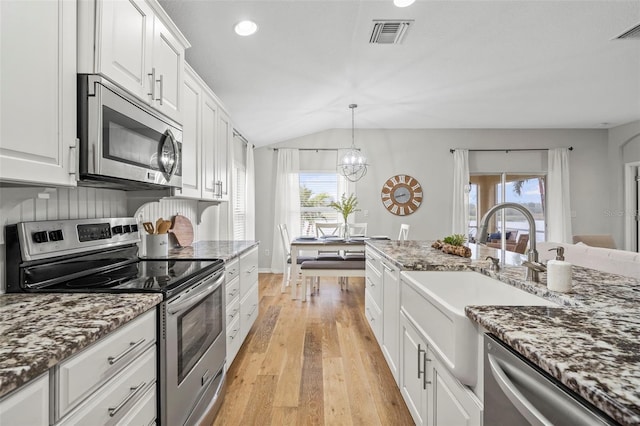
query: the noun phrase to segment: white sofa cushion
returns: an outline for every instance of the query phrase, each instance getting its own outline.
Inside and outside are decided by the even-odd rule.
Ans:
[[[555,258],[555,251],[547,251],[561,245],[565,250],[564,255],[566,261],[576,265],[606,272],[630,277],[640,279],[640,254],[633,252],[621,250],[593,247],[580,243],[576,244],[572,244],[549,242],[539,242],[537,246],[540,261],[545,261]]]

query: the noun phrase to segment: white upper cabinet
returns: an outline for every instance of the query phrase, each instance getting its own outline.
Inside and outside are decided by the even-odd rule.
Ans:
[[[175,196],[215,201],[229,201],[229,169],[228,164],[233,132],[231,121],[221,105],[220,101],[205,83],[189,65],[185,64],[183,89],[183,120],[182,173],[183,185],[181,190],[176,190]]]
[[[52,1],[0,1],[0,181],[61,186],[72,186],[76,185],[76,67],[76,2],[71,0]]]
[[[180,123],[182,122],[182,101],[181,94],[183,85],[184,52],[189,46],[188,42],[157,3],[151,0],[80,0],[78,21],[79,35],[78,54],[79,58],[78,73],[96,73],[104,75],[162,113]]]

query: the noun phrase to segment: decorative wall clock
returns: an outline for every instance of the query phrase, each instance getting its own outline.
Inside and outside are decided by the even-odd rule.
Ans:
[[[381,191],[381,200],[386,209],[393,214],[403,216],[414,213],[422,203],[423,195],[421,184],[413,177],[406,175],[395,175],[388,179],[384,184]]]

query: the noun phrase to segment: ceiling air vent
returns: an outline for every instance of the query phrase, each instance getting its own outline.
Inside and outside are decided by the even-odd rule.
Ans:
[[[614,38],[617,39],[640,39],[640,24],[638,24],[616,37]]]
[[[412,20],[397,21],[387,20],[374,20],[372,31],[370,38],[369,43],[374,44],[400,44],[402,41],[409,27],[414,21]]]

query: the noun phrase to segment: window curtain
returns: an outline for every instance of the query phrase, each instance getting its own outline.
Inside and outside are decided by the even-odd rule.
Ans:
[[[246,155],[246,161],[245,165],[246,169],[245,180],[246,178],[245,193],[246,200],[245,201],[246,215],[245,240],[255,240],[255,176],[254,153],[254,148],[252,144],[247,144]]]
[[[297,236],[300,231],[300,215],[299,170],[299,151],[296,149],[278,149],[275,187],[274,206],[274,222],[273,227],[274,235],[272,249],[272,257],[271,270],[275,273],[281,273],[285,259],[286,254],[284,253],[278,228],[278,224],[286,224],[291,237]]]
[[[571,211],[570,202],[570,186],[568,148],[556,148],[548,150],[547,201],[547,240],[553,242],[568,243],[572,243]]]
[[[452,234],[462,234],[466,236],[468,234],[469,214],[469,192],[470,186],[468,150],[458,149],[453,152],[454,160],[453,189],[452,212]]]

